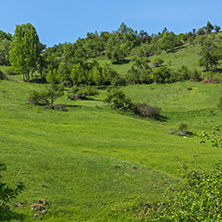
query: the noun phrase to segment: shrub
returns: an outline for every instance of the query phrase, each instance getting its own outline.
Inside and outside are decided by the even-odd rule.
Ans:
[[[191,80],[194,81],[201,81],[202,79],[200,71],[199,73],[195,68],[194,70],[191,74]]]
[[[125,95],[123,91],[115,89],[114,89],[110,91],[109,91],[106,99],[104,100],[107,102],[108,102],[110,107],[114,109],[118,109],[122,111],[132,111],[134,107],[134,106],[130,99]]]
[[[50,105],[52,108],[55,99],[59,98],[60,97],[65,93],[63,91],[64,89],[65,88],[59,85],[54,84],[50,84],[47,88],[46,90],[42,91],[37,91],[35,90],[31,92],[28,98],[28,101],[36,105]]]
[[[191,75],[191,71],[188,69],[189,68],[183,65],[178,71],[178,79],[179,81],[184,80],[189,80]]]
[[[158,68],[157,68],[151,73],[151,77],[154,82],[159,83],[165,83],[172,82],[171,77],[171,72],[172,72],[169,68],[165,67],[160,67]]]
[[[160,67],[164,62],[164,60],[160,58],[156,57],[158,58],[155,58],[152,62],[152,66],[155,67]]]
[[[72,100],[79,99],[87,99],[87,96],[91,96],[98,95],[98,90],[94,89],[96,88],[91,86],[79,87],[76,86],[72,87],[71,91],[68,95],[68,98]]]
[[[164,197],[164,201],[157,204],[147,210],[147,216],[150,221],[211,221],[221,221],[222,217],[221,213],[222,195],[222,167],[221,163],[217,163],[211,171],[207,172],[199,171],[201,170],[191,169],[185,165],[184,165],[181,173],[182,179],[176,184],[170,187],[166,192]]]
[[[48,96],[46,92],[44,91],[37,91],[35,90],[31,92],[28,98],[28,100],[29,102],[34,104],[37,105],[48,105],[49,103]]]
[[[134,110],[135,114],[136,114],[143,117],[156,118],[159,116],[160,112],[161,109],[159,108],[154,107],[145,102],[143,103],[139,103],[135,104]]]
[[[180,123],[180,124],[177,130],[175,129],[170,129],[169,132],[171,134],[176,134],[177,135],[184,136],[188,134],[192,134],[193,133],[189,132],[188,127],[188,125],[184,123]]]

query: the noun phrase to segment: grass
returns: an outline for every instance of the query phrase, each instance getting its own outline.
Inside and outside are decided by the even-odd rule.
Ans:
[[[148,100],[151,105],[161,108],[162,121],[157,121],[140,117],[110,109],[103,101],[106,94],[105,90],[100,90],[101,94],[85,101],[71,101],[64,96],[56,100],[56,104],[66,104],[68,112],[47,109],[29,104],[27,101],[28,93],[35,89],[44,89],[45,84],[23,83],[21,75],[9,75],[14,81],[0,81],[0,161],[7,163],[8,171],[3,177],[11,187],[19,181],[24,181],[27,189],[11,203],[14,212],[19,214],[20,219],[15,218],[11,221],[36,221],[29,206],[41,198],[48,200],[47,209],[48,213],[40,218],[45,221],[142,221],[143,217],[134,217],[140,214],[147,202],[157,201],[162,198],[161,194],[166,187],[179,179],[178,169],[180,165],[178,158],[188,163],[196,156],[198,157],[197,165],[206,170],[212,167],[212,163],[217,162],[221,159],[222,151],[219,149],[211,148],[210,144],[200,144],[200,138],[194,135],[185,137],[169,134],[169,129],[177,129],[181,123],[187,124],[191,132],[199,134],[204,130],[209,132],[213,126],[217,125],[222,129],[222,112],[216,108],[222,91],[221,84],[206,84],[187,81],[168,84],[132,85],[121,88],[134,102],[144,102]],[[199,69],[197,62],[200,48],[197,44],[193,46],[187,45],[174,53],[164,53],[158,56],[164,59],[166,65],[170,65],[173,70],[185,65],[192,69]],[[122,75],[126,75],[132,63],[131,61],[120,65],[112,63],[101,57],[98,62],[102,65],[107,63]],[[15,207],[17,201],[22,201],[25,205],[21,208]],[[5,74],[10,71],[10,67],[0,67]],[[150,57],[151,64],[155,56]]]
[[[162,115],[167,118],[165,122],[156,121],[123,114],[113,110],[101,101],[102,96],[95,97],[95,101],[68,101],[65,96],[59,99],[56,103],[68,104],[68,112],[50,110],[35,106],[27,103],[27,94],[34,89],[44,88],[44,85],[32,84],[22,82],[0,81],[0,120],[1,124],[0,139],[0,158],[8,165],[8,172],[4,178],[13,186],[18,180],[25,181],[27,189],[13,202],[12,207],[19,200],[24,203],[24,207],[13,209],[18,213],[25,215],[24,221],[32,221],[34,218],[29,206],[40,198],[44,198],[50,203],[47,207],[49,213],[44,216],[44,221],[135,221],[134,214],[143,209],[143,204],[161,199],[161,193],[167,185],[177,180],[179,164],[177,157],[188,163],[196,154],[199,158],[198,164],[206,170],[214,162],[220,160],[222,150],[210,148],[210,144],[201,144],[196,136],[185,138],[168,134],[169,129],[178,127],[181,122],[185,122],[192,131],[210,130],[213,125],[221,125],[222,113],[216,109],[217,98],[221,92],[221,86],[189,82],[160,85],[156,84],[127,86],[123,88],[127,95],[135,102],[142,102],[149,98],[151,104],[162,108]],[[189,86],[193,90],[186,90]]]

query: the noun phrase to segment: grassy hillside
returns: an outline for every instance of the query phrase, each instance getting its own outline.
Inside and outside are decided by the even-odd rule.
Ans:
[[[187,67],[191,70],[197,69],[202,71],[205,69],[201,67],[200,67],[198,63],[200,56],[199,54],[201,50],[201,47],[199,43],[198,43],[196,39],[191,45],[191,43],[187,43],[177,48],[174,52],[170,52],[162,51],[162,53],[161,54],[148,57],[150,61],[149,65],[152,67],[152,62],[156,57],[160,58],[164,60],[164,64],[162,65],[165,65],[172,69],[178,69],[182,67],[183,65]],[[107,64],[108,64],[122,75],[126,75],[132,64],[131,60],[137,52],[137,48],[136,50],[135,48],[133,53],[132,51],[132,55],[126,58],[126,63],[124,64],[112,64],[110,60],[108,60],[104,57],[98,58],[98,62],[102,65],[106,63]],[[220,33],[215,33],[208,35],[211,36],[216,35],[220,36],[222,35],[221,31]],[[221,62],[220,60],[218,67],[219,68],[221,68]]]
[[[47,207],[48,212],[44,217],[44,221],[135,221],[134,213],[141,210],[145,203],[161,199],[161,193],[165,187],[178,179],[178,170],[179,164],[177,157],[187,162],[191,161],[194,155],[198,156],[198,164],[205,169],[211,168],[211,163],[220,160],[222,153],[220,149],[211,148],[209,144],[200,144],[200,139],[194,136],[186,138],[169,134],[169,129],[177,128],[180,123],[185,122],[192,132],[200,132],[204,130],[210,130],[213,125],[221,125],[222,112],[215,108],[221,93],[221,85],[206,85],[202,83],[187,82],[161,85],[156,84],[128,86],[122,88],[134,102],[143,102],[149,98],[150,103],[161,108],[166,121],[157,121],[141,118],[111,110],[102,100],[105,95],[104,91],[93,100],[83,101],[68,101],[65,96],[59,99],[56,103],[67,105],[68,112],[64,112],[37,107],[27,103],[27,97],[30,91],[34,89],[44,88],[44,85],[32,84],[16,81],[0,81],[0,121],[1,125],[0,138],[0,161],[7,163],[8,171],[4,178],[11,186],[20,180],[26,182],[26,189],[12,204],[14,211],[25,214],[24,221],[34,221],[33,214],[29,206],[40,198],[45,198],[49,203]],[[17,201],[22,201],[25,205],[21,208],[14,207]],[[15,79],[22,79],[18,75]]]

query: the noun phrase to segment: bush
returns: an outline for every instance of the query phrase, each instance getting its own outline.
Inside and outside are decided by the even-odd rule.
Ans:
[[[172,75],[171,72],[172,72],[169,68],[165,67],[158,67],[160,68],[156,68],[151,74],[151,77],[154,82],[157,83],[165,83],[172,82],[171,75]]]
[[[68,98],[72,100],[79,99],[87,99],[87,96],[92,96],[97,95],[99,94],[95,87],[90,86],[80,87],[75,86],[73,88],[72,86],[71,92],[68,94]]]
[[[28,101],[36,105],[50,105],[52,108],[55,99],[59,98],[60,97],[64,94],[64,87],[63,87],[59,85],[54,84],[50,84],[46,89],[47,90],[41,91],[37,91],[35,90],[31,92],[28,98]]]
[[[194,70],[191,74],[191,80],[194,81],[201,81],[202,79],[200,71],[199,73],[195,68]]]
[[[108,102],[110,107],[114,109],[118,109],[122,111],[132,111],[134,108],[134,106],[130,99],[125,95],[123,91],[115,89],[114,89],[110,91],[109,91],[106,99],[104,100],[107,102]]]
[[[177,72],[178,72],[178,79],[176,80],[180,81],[185,80],[189,80],[191,77],[191,71],[188,69],[189,68],[183,65]]]
[[[147,216],[150,221],[211,221],[221,221],[222,219],[221,211],[222,197],[222,166],[220,162],[214,166],[213,170],[206,172],[194,169],[191,169],[185,165],[183,165],[182,173],[182,179],[177,184],[170,187],[166,192],[164,197],[164,201],[157,204],[147,210]]]
[[[143,103],[139,103],[135,104],[134,110],[135,114],[136,114],[143,117],[155,118],[159,117],[160,111],[162,109],[154,107],[145,102]]]
[[[152,62],[152,66],[155,67],[160,67],[164,62],[164,60],[160,58],[156,57],[158,58],[155,58]]]
[[[44,91],[37,91],[35,90],[31,92],[28,98],[28,100],[29,102],[34,104],[37,105],[48,105],[49,103],[48,96],[46,92]]]
[[[171,134],[174,134],[182,136],[184,136],[188,134],[192,134],[192,132],[189,132],[188,127],[188,125],[184,123],[180,123],[180,124],[177,130],[175,129],[173,129],[169,130],[170,135]]]

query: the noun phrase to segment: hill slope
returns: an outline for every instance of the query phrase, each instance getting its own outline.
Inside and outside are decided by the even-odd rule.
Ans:
[[[199,163],[205,170],[214,162],[220,159],[222,150],[209,148],[209,144],[201,145],[198,138],[194,137],[185,138],[168,134],[169,129],[177,127],[179,123],[186,122],[192,131],[208,130],[215,124],[221,126],[222,113],[215,109],[218,94],[221,90],[220,85],[205,85],[201,83],[193,83],[189,82],[160,85],[140,85],[124,87],[123,90],[136,102],[144,102],[148,96],[152,105],[156,105],[162,109],[162,115],[166,117],[166,122],[161,122],[137,117],[130,115],[123,115],[117,111],[111,110],[100,100],[101,96],[95,97],[93,101],[84,101],[74,102],[67,100],[65,96],[56,102],[68,105],[68,112],[50,110],[28,104],[27,97],[30,90],[43,88],[43,85],[20,82],[0,81],[0,120],[1,124],[0,141],[0,152],[1,160],[7,164],[9,171],[4,178],[12,184],[19,180],[25,181],[27,188],[16,201],[24,201],[24,208],[15,210],[26,215],[25,221],[31,221],[33,216],[28,206],[41,198],[45,198],[50,203],[47,207],[49,213],[44,216],[44,221],[76,221],[113,221],[134,220],[133,212],[141,211],[146,202],[161,199],[161,193],[167,185],[175,181],[178,175],[177,169],[179,165],[177,157],[189,162],[195,154],[199,156]],[[191,92],[186,89],[192,87]]]

